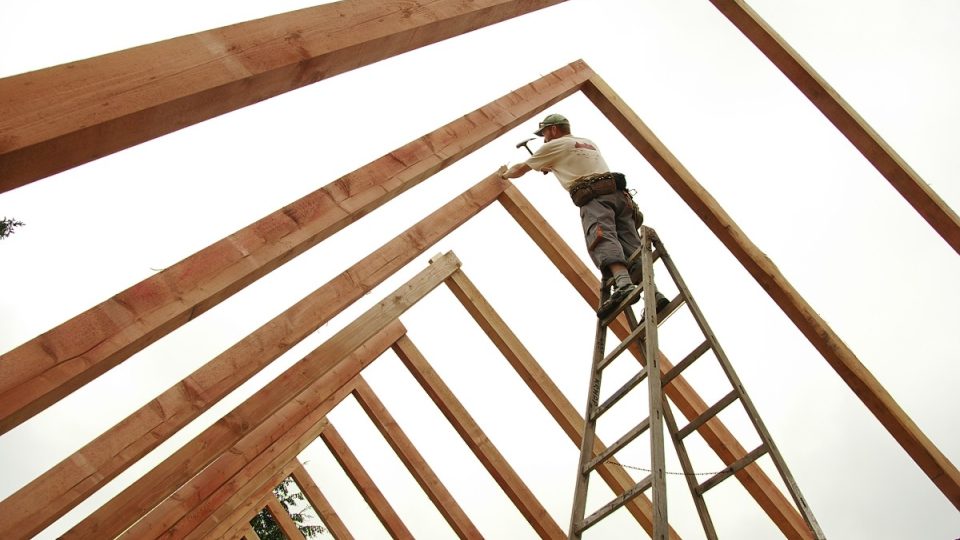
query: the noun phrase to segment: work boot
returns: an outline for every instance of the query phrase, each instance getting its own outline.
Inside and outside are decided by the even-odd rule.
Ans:
[[[661,312],[669,305],[670,301],[667,297],[658,291],[655,294],[655,308],[658,315],[658,320]],[[641,313],[641,315],[638,324],[642,324],[645,318],[645,311]]]
[[[601,305],[597,312],[599,318],[604,318],[614,311],[637,287],[631,283],[615,287],[611,293],[610,297]]]
[[[666,306],[670,303],[670,300],[661,293],[658,290],[655,294],[655,301],[656,311],[658,314],[663,311]]]

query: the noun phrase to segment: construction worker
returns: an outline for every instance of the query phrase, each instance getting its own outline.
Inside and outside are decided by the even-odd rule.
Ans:
[[[596,144],[588,139],[572,135],[569,121],[561,114],[549,114],[540,124],[534,135],[543,137],[545,143],[524,162],[516,164],[501,173],[502,178],[518,178],[532,170],[552,172],[579,208],[588,253],[600,272],[603,280],[613,276],[613,288],[608,299],[598,308],[598,316],[604,317],[622,303],[636,288],[634,280],[640,281],[641,270],[639,257],[629,269],[628,257],[640,248],[641,241],[637,230],[643,218],[626,188],[624,175],[610,171]],[[669,301],[657,291],[656,296],[656,307],[659,312]]]

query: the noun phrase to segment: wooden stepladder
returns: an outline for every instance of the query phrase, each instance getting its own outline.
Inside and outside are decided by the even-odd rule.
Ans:
[[[639,257],[642,265],[642,283],[613,312],[598,320],[585,419],[585,423],[568,537],[579,540],[585,531],[637,496],[649,490],[652,503],[653,540],[666,540],[669,535],[667,512],[664,425],[670,436],[707,538],[716,539],[717,535],[704,498],[706,492],[765,454],[770,456],[797,508],[808,526],[812,538],[823,539],[824,535],[748,395],[668,254],[653,229],[641,226],[641,249],[631,257],[631,264]],[[760,445],[702,483],[698,483],[684,439],[731,404],[739,400],[761,440]],[[684,427],[679,428],[663,389],[710,349],[733,389]],[[650,449],[650,472],[644,479],[585,517],[590,475],[613,458],[621,450],[644,433],[649,433]],[[598,419],[645,379],[647,383],[649,415],[601,453],[593,454]],[[659,325],[685,304],[705,339],[667,373],[661,373],[657,335]],[[639,344],[647,363],[640,371],[601,403],[600,396],[602,373],[620,354],[633,344]],[[679,293],[657,313],[655,295],[643,291],[655,291],[653,265],[658,259],[662,261]],[[620,343],[605,355],[608,325],[621,313],[627,317],[631,333]],[[644,315],[639,323],[631,306],[642,293],[644,298]],[[601,304],[609,295],[609,284],[604,282],[601,292]]]

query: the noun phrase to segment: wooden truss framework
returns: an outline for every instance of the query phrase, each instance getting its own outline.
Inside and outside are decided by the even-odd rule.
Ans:
[[[9,431],[96,377],[374,209],[579,90],[614,124],[739,260],[952,503],[960,509],[960,474],[728,215],[605,82],[582,61],[576,61],[411,142],[221,240],[0,357],[0,434]],[[317,509],[328,507],[295,456],[319,436],[334,449],[386,527],[402,538],[406,530],[393,511],[377,502],[376,489],[352,463],[325,415],[352,391],[454,530],[467,539],[479,533],[359,376],[362,369],[388,347],[394,349],[539,535],[562,538],[561,531],[406,337],[397,317],[444,281],[577,446],[584,422],[448,253],[220,420],[67,533],[64,538],[173,535],[196,538],[246,534],[242,520],[263,506],[277,481],[293,473]],[[398,2],[350,0],[205,32],[0,80],[0,129],[13,135],[0,142],[0,189],[7,190],[215,116],[384,58],[562,1],[478,0],[469,6],[450,0],[403,10]],[[492,174],[285,311],[1,503],[2,536],[12,538],[41,531],[341,311],[494,201],[500,202],[592,308],[597,304],[599,284],[593,273],[510,183]],[[960,220],[908,166],[748,7],[736,0],[712,0],[824,113],[959,253]],[[808,538],[802,518],[761,470],[751,465],[736,476],[787,538]],[[727,465],[740,458],[746,451],[716,418],[697,430]],[[685,417],[693,419],[709,407],[684,380],[677,380],[667,393]],[[615,492],[631,481],[625,471],[608,467],[603,477]],[[628,506],[635,519],[649,530],[649,501],[642,498]],[[165,68],[143,68],[142,57],[178,58]],[[610,326],[622,339],[628,327],[620,320]],[[340,520],[328,513],[330,529]],[[673,366],[662,357],[664,372]]]

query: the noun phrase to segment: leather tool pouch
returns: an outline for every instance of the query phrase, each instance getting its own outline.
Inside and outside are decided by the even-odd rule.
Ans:
[[[625,188],[625,180],[618,182],[618,178],[625,179],[624,175],[617,173],[605,173],[605,174],[589,176],[576,181],[569,191],[572,201],[577,207],[581,207],[598,196],[615,192],[619,190],[618,184],[623,183]]]

